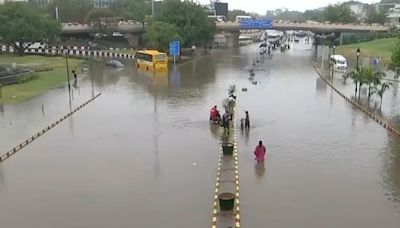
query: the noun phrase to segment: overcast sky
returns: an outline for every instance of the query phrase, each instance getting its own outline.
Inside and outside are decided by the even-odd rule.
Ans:
[[[270,10],[280,8],[287,8],[290,10],[296,10],[303,11],[309,9],[313,9],[321,7],[326,6],[331,3],[344,2],[339,0],[221,0],[221,2],[225,2],[229,4],[229,10],[236,9],[240,9],[251,12],[255,12],[261,14],[265,14],[267,10]],[[370,3],[377,2],[381,0],[360,0],[361,2]],[[197,0],[200,2],[205,4],[210,2],[210,0]]]

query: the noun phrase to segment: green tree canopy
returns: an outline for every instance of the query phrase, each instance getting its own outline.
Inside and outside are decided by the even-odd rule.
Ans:
[[[337,4],[335,5],[329,5],[329,6],[325,8],[323,15],[324,15],[324,20],[327,21],[335,22],[348,23],[353,23],[357,21],[356,17],[347,5],[343,4]]]
[[[146,16],[151,14],[151,1],[147,0],[117,0],[119,1],[115,1],[110,7],[110,11],[111,10],[117,15],[125,18],[126,19],[133,20],[144,23],[146,18]]]
[[[234,9],[236,10],[229,10],[228,12],[228,16],[227,20],[230,21],[235,21],[237,16],[251,16],[251,14],[245,11],[241,10]]]
[[[216,26],[214,22],[208,18],[207,14],[202,6],[194,2],[187,0],[182,1],[178,0],[164,0],[161,6],[159,12],[157,12],[155,20],[173,24],[177,26],[179,35],[182,38],[183,46],[187,46],[196,45],[198,46],[207,44],[214,39],[214,35],[216,30]]]
[[[370,6],[367,12],[366,21],[368,23],[375,23],[384,24],[386,21],[387,20],[386,13],[385,11],[380,11],[378,12],[374,6]]]
[[[23,54],[25,49],[29,47],[33,42],[54,40],[61,31],[61,27],[59,23],[53,19],[40,14],[28,6],[28,4],[24,3],[6,2],[5,4],[0,6],[0,36],[4,42],[16,48],[19,54]]]
[[[148,27],[146,33],[144,34],[144,38],[149,48],[153,48],[158,50],[167,51],[169,46],[169,42],[172,40],[177,40],[182,41],[182,39],[179,35],[178,33],[178,29],[175,25],[166,23],[166,22],[157,21],[152,23],[150,27]]]
[[[85,20],[88,24],[89,23],[93,22],[97,24],[100,33],[106,33],[107,27],[110,22],[111,17],[113,17],[113,13],[111,10],[104,8],[96,8],[98,9],[93,9],[86,14]]]
[[[400,40],[399,38],[392,52],[391,61],[389,68],[395,72],[396,74],[396,78],[398,78],[400,74]]]
[[[62,22],[74,22],[83,23],[87,12],[93,9],[93,0],[54,0],[52,1],[51,1],[47,8],[47,13],[51,15],[55,18],[55,10],[56,6],[58,8],[59,16],[59,21]]]

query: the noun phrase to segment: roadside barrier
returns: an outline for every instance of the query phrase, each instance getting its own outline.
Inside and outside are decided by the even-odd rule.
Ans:
[[[7,152],[1,155],[0,156],[0,163],[4,162],[6,160],[19,151],[50,130],[72,115],[74,113],[82,108],[94,100],[101,95],[101,92],[81,105],[59,119],[49,125],[37,133],[27,139]]]
[[[400,136],[400,131],[398,130],[394,127],[390,125],[387,121],[382,119],[369,111],[365,108],[353,100],[349,98],[342,93],[331,84],[323,75],[315,64],[313,64],[313,66],[315,70],[322,80],[327,84],[338,94],[348,102],[360,110],[364,113],[370,118],[386,129],[390,132],[398,136]]]
[[[30,49],[26,49],[24,53],[27,54],[44,55],[57,56],[61,56],[65,54],[69,55],[70,56],[77,56],[88,57],[90,56],[102,58],[106,57],[124,59],[134,59],[134,55],[132,54],[128,54],[115,52],[95,50],[84,49],[82,48],[76,48],[66,47],[61,46],[61,47],[44,48]],[[1,46],[0,52],[11,53],[11,54],[16,53],[16,51],[12,46],[8,46],[2,45],[4,46]]]

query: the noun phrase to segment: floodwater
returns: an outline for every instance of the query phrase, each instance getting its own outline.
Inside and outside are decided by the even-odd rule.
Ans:
[[[232,50],[215,50],[213,54],[185,64],[167,74],[153,74],[134,70],[129,63],[126,69],[120,71],[105,69],[100,65],[93,66],[92,77],[86,76],[79,80],[72,106],[77,105],[98,92],[103,92],[100,97],[5,162],[0,164],[0,214],[1,228],[43,228],[66,227],[83,228],[114,227],[118,228],[133,227],[206,227],[211,225],[211,213],[219,148],[219,132],[208,124],[209,109],[215,104],[220,106],[230,84],[235,84],[238,90],[237,114],[249,109],[252,126],[250,132],[238,133],[239,151],[241,219],[244,227],[400,227],[400,141],[343,100],[320,80],[311,66],[312,48],[299,43],[286,53],[275,52],[272,58],[263,58],[255,67],[256,77],[250,81],[248,73],[257,54],[255,45]],[[20,105],[4,106],[0,118],[0,148],[5,151],[69,110],[68,91],[64,88],[60,88]],[[256,144],[261,138],[268,147],[267,163],[256,167],[252,153]],[[44,115],[41,109],[43,103],[47,108]],[[241,92],[241,88],[248,88],[247,92]]]

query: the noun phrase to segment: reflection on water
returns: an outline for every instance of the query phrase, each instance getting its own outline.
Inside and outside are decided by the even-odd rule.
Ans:
[[[317,78],[316,79],[316,88],[318,92],[326,92],[327,88],[327,84],[319,77]]]
[[[255,166],[255,173],[257,177],[258,178],[262,178],[264,175],[266,169],[265,167],[265,163],[256,163]]]
[[[385,188],[390,192],[387,193],[388,199],[393,201],[400,205],[400,141],[393,137],[388,137],[388,143],[386,151],[383,155],[384,159],[384,172],[383,179]],[[399,212],[400,214],[400,207]]]

